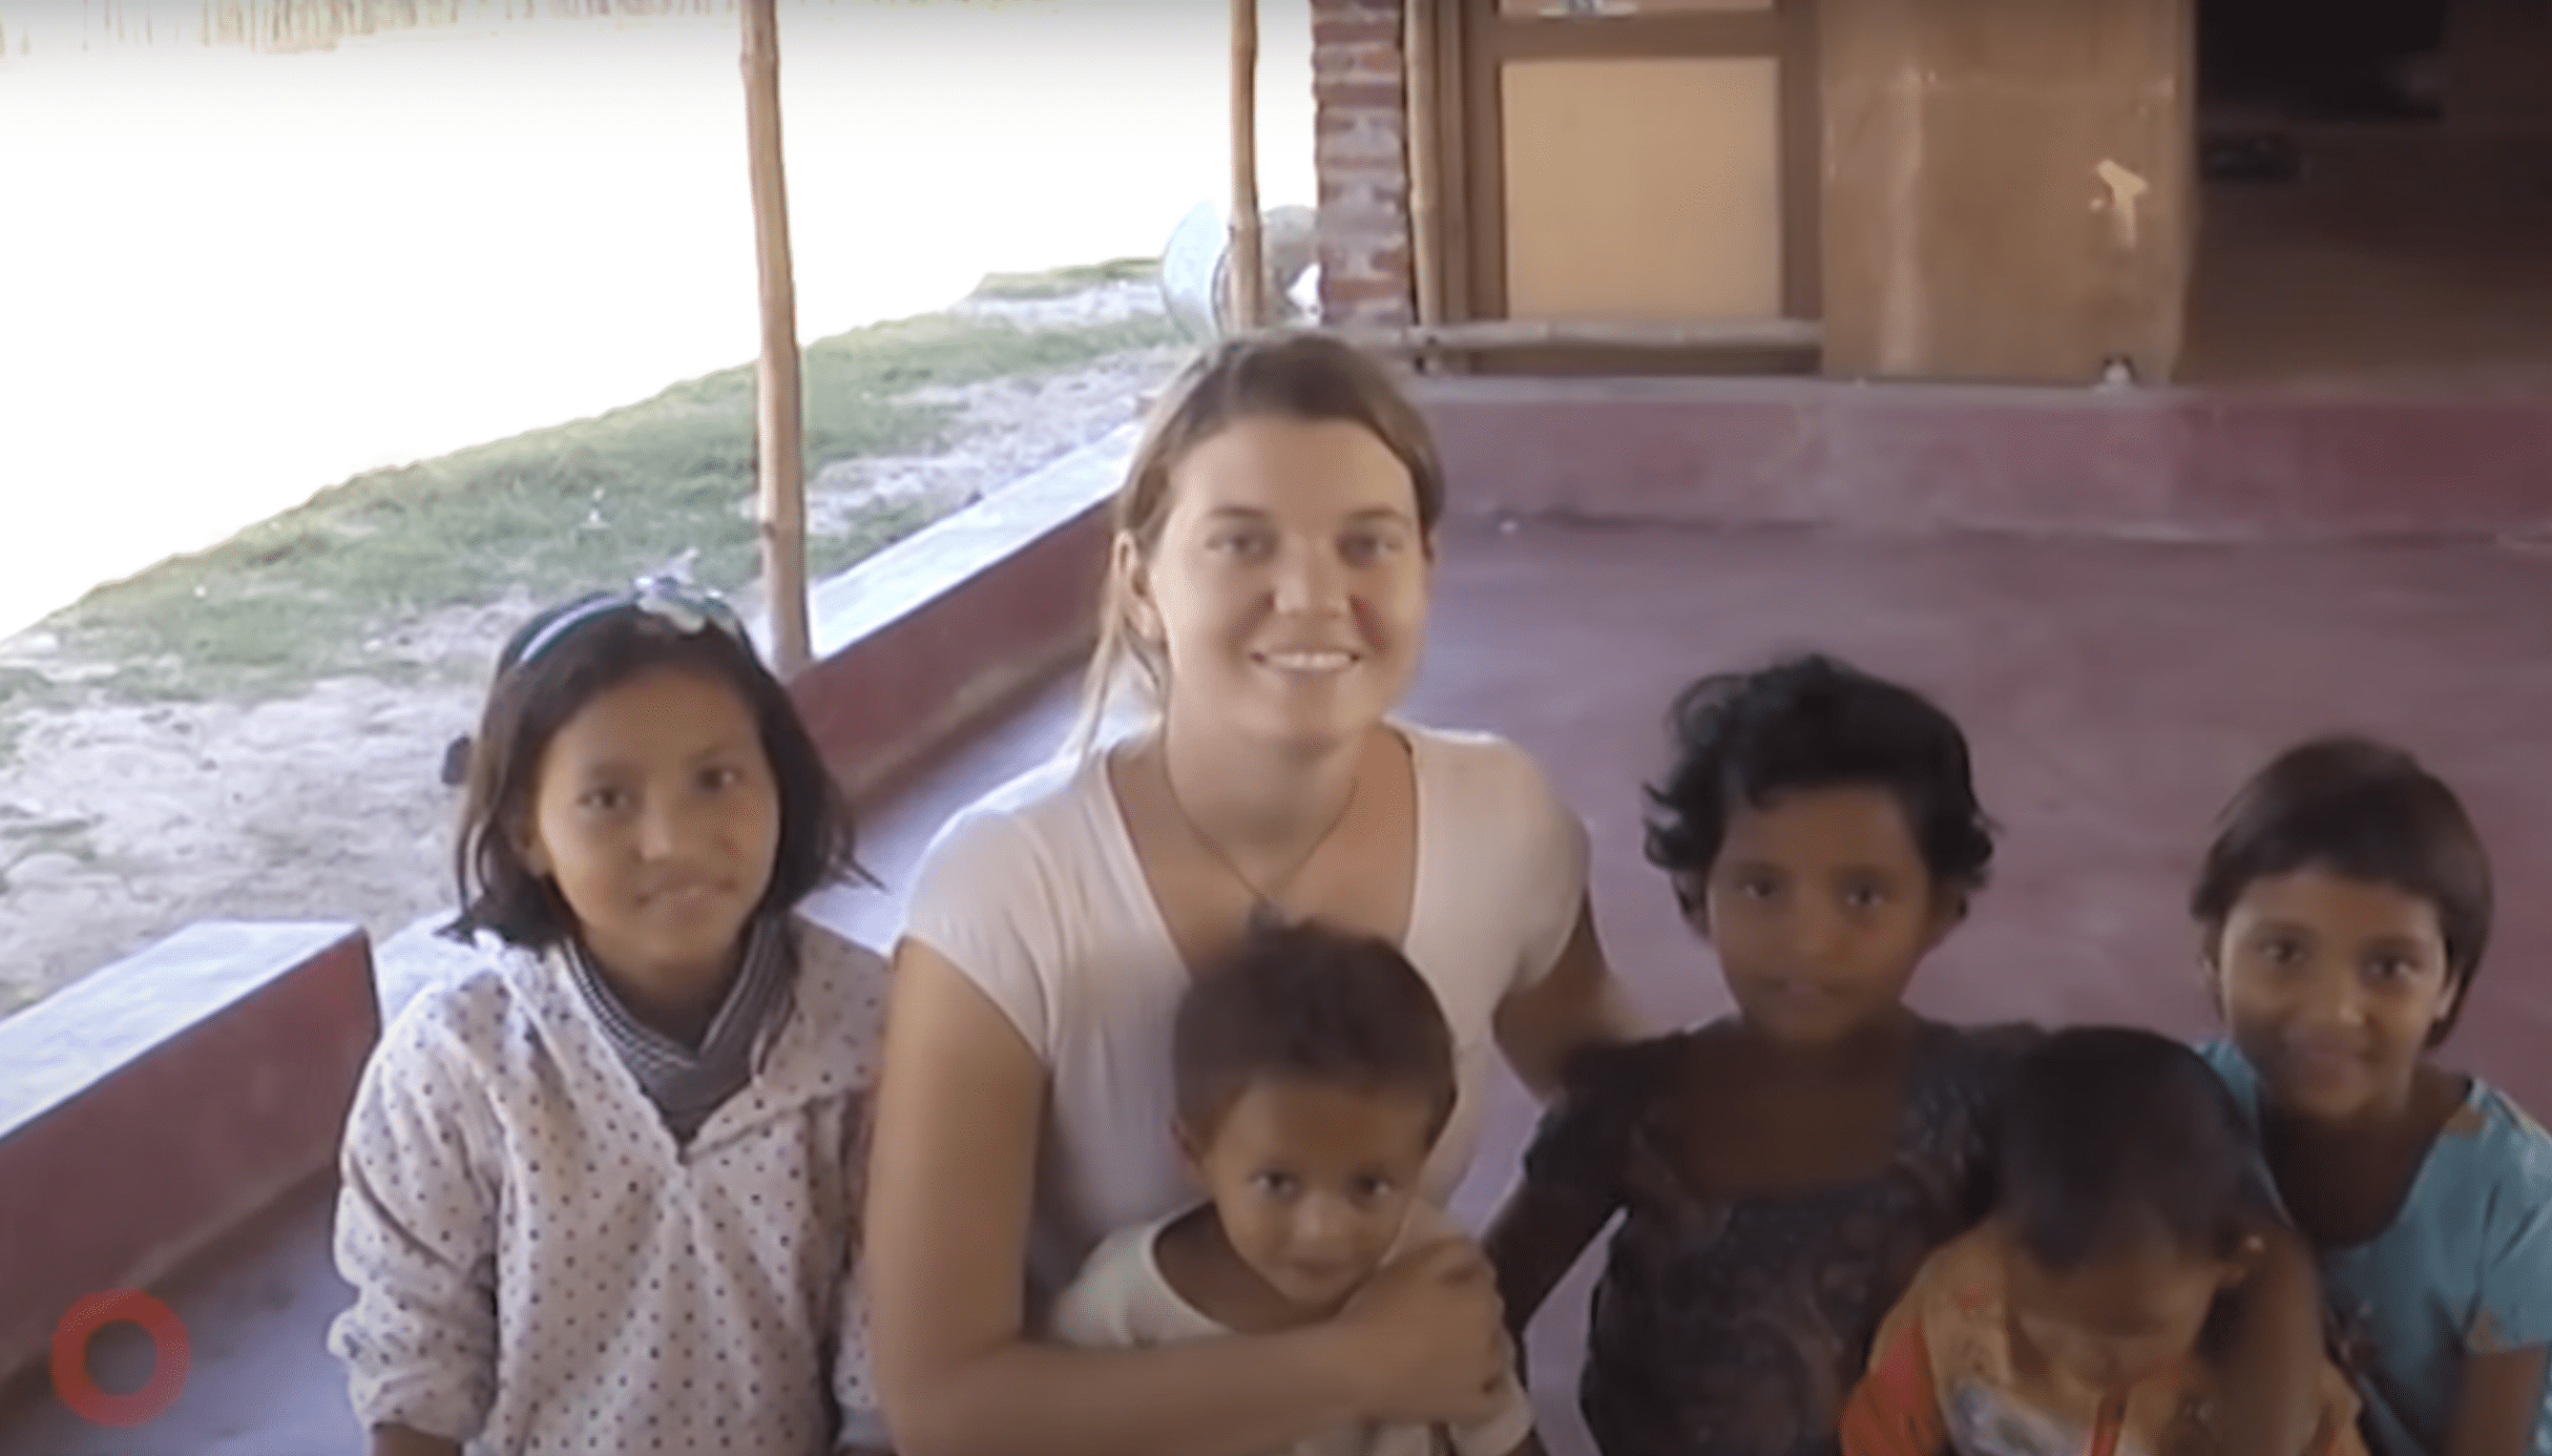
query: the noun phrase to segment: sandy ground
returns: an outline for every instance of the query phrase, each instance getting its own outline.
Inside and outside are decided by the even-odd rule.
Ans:
[[[445,745],[473,727],[484,671],[502,637],[534,603],[523,597],[494,607],[453,611],[407,624],[375,645],[382,658],[430,668],[398,679],[332,678],[297,696],[256,703],[108,704],[19,714],[17,748],[0,766],[0,1015],[199,918],[359,920],[379,940],[451,902],[450,828],[458,797],[438,780]],[[950,449],[934,457],[864,461],[822,470],[810,491],[810,514],[839,513],[865,497],[920,495],[953,508],[988,493],[1116,427],[1175,366],[1180,354],[1167,349],[1128,354],[1044,379],[992,381],[947,392],[962,418]],[[1009,314],[1029,326],[1088,321],[1159,306],[1151,285],[1129,283],[1058,300],[964,305]],[[96,666],[66,660],[40,630],[0,643],[0,665],[73,679]]]

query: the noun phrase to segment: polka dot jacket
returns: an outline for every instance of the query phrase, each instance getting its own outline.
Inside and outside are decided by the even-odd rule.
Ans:
[[[357,1299],[331,1329],[330,1346],[348,1370],[354,1412],[367,1430],[391,1423],[460,1442],[471,1456],[665,1452],[797,1456],[877,1438],[853,1258],[870,1100],[882,1029],[886,969],[874,954],[800,918],[794,1007],[762,1052],[754,1078],[682,1146],[604,1037],[560,960],[507,951],[419,996],[387,1029],[363,1078],[342,1152],[335,1256]]]

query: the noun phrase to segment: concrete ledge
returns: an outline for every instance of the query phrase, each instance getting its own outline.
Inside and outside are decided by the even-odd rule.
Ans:
[[[69,1305],[90,1294],[151,1284],[333,1161],[361,1071],[379,1033],[369,945],[361,929],[346,924],[196,923],[0,1022],[0,1374],[43,1359],[56,1324]]]
[[[809,602],[815,661],[791,686],[812,734],[854,798],[871,797],[906,774],[930,753],[1071,662],[1091,646],[1108,543],[1106,504],[1121,480],[1139,434],[1130,424],[814,587]]]
[[[1867,531],[2084,534],[2159,539],[2492,538],[2552,533],[2552,398],[2425,397],[2395,394],[2296,395],[2206,390],[2097,391],[1782,380],[1434,378],[1418,390],[1443,446],[1455,513],[1712,525],[1835,526]]]
[[[80,1297],[155,1282],[333,1162],[355,1088],[384,1019],[431,976],[429,966],[375,983],[369,944],[353,926],[199,923],[0,1022],[0,1376],[43,1358],[59,1317]],[[1090,645],[1107,545],[1105,511],[1138,437],[1130,425],[819,584],[810,601],[816,661],[792,686],[810,729],[854,797],[873,797],[941,747],[1057,671]]]

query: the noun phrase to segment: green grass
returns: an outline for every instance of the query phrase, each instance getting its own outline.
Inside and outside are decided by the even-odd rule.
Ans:
[[[976,288],[975,297],[1002,300],[1035,300],[1061,297],[1111,283],[1152,280],[1158,273],[1158,259],[1118,259],[1100,263],[1061,268],[1050,272],[1025,274],[989,273]]]
[[[438,609],[494,602],[519,589],[541,600],[614,584],[695,549],[694,578],[724,591],[746,584],[758,572],[753,367],[743,365],[677,385],[642,403],[410,466],[359,475],[213,548],[95,590],[51,623],[72,654],[118,666],[105,690],[126,698],[257,697],[287,691],[329,675],[422,673],[430,666],[389,662],[364,645],[402,619]],[[861,329],[814,343],[802,352],[806,475],[841,459],[928,452],[946,442],[950,407],[909,397],[916,389],[1063,370],[1120,352],[1178,342],[1174,327],[1158,316],[1067,329],[1025,330],[1001,320],[937,314]],[[835,572],[928,522],[923,503],[889,502],[808,543],[811,573]],[[1026,278],[987,280],[1007,297],[1061,296],[1106,278],[1142,275],[1150,263],[1117,262]],[[27,694],[0,682],[0,711]]]

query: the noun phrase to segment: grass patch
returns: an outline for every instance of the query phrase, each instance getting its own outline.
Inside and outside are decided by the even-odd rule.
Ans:
[[[986,275],[974,291],[974,298],[998,300],[1036,300],[1062,297],[1114,283],[1148,281],[1158,276],[1158,259],[1118,259],[1100,263],[1072,266],[1041,273],[994,273]]]
[[[121,697],[241,697],[284,692],[331,674],[387,675],[402,665],[365,646],[398,621],[445,608],[491,603],[520,588],[539,600],[620,583],[692,551],[694,578],[721,591],[743,586],[758,572],[753,368],[748,364],[676,385],[641,403],[410,466],[359,475],[213,548],[95,590],[51,623],[70,652],[119,667],[104,687]],[[921,388],[1065,370],[1116,353],[1178,342],[1173,324],[1155,315],[1072,328],[1026,330],[1000,319],[936,314],[865,328],[816,342],[803,350],[805,474],[842,459],[927,452],[947,444],[950,407],[910,397]],[[927,505],[888,501],[809,543],[810,573],[833,572],[928,523]],[[1111,263],[1015,281],[1066,294],[1134,265]]]

